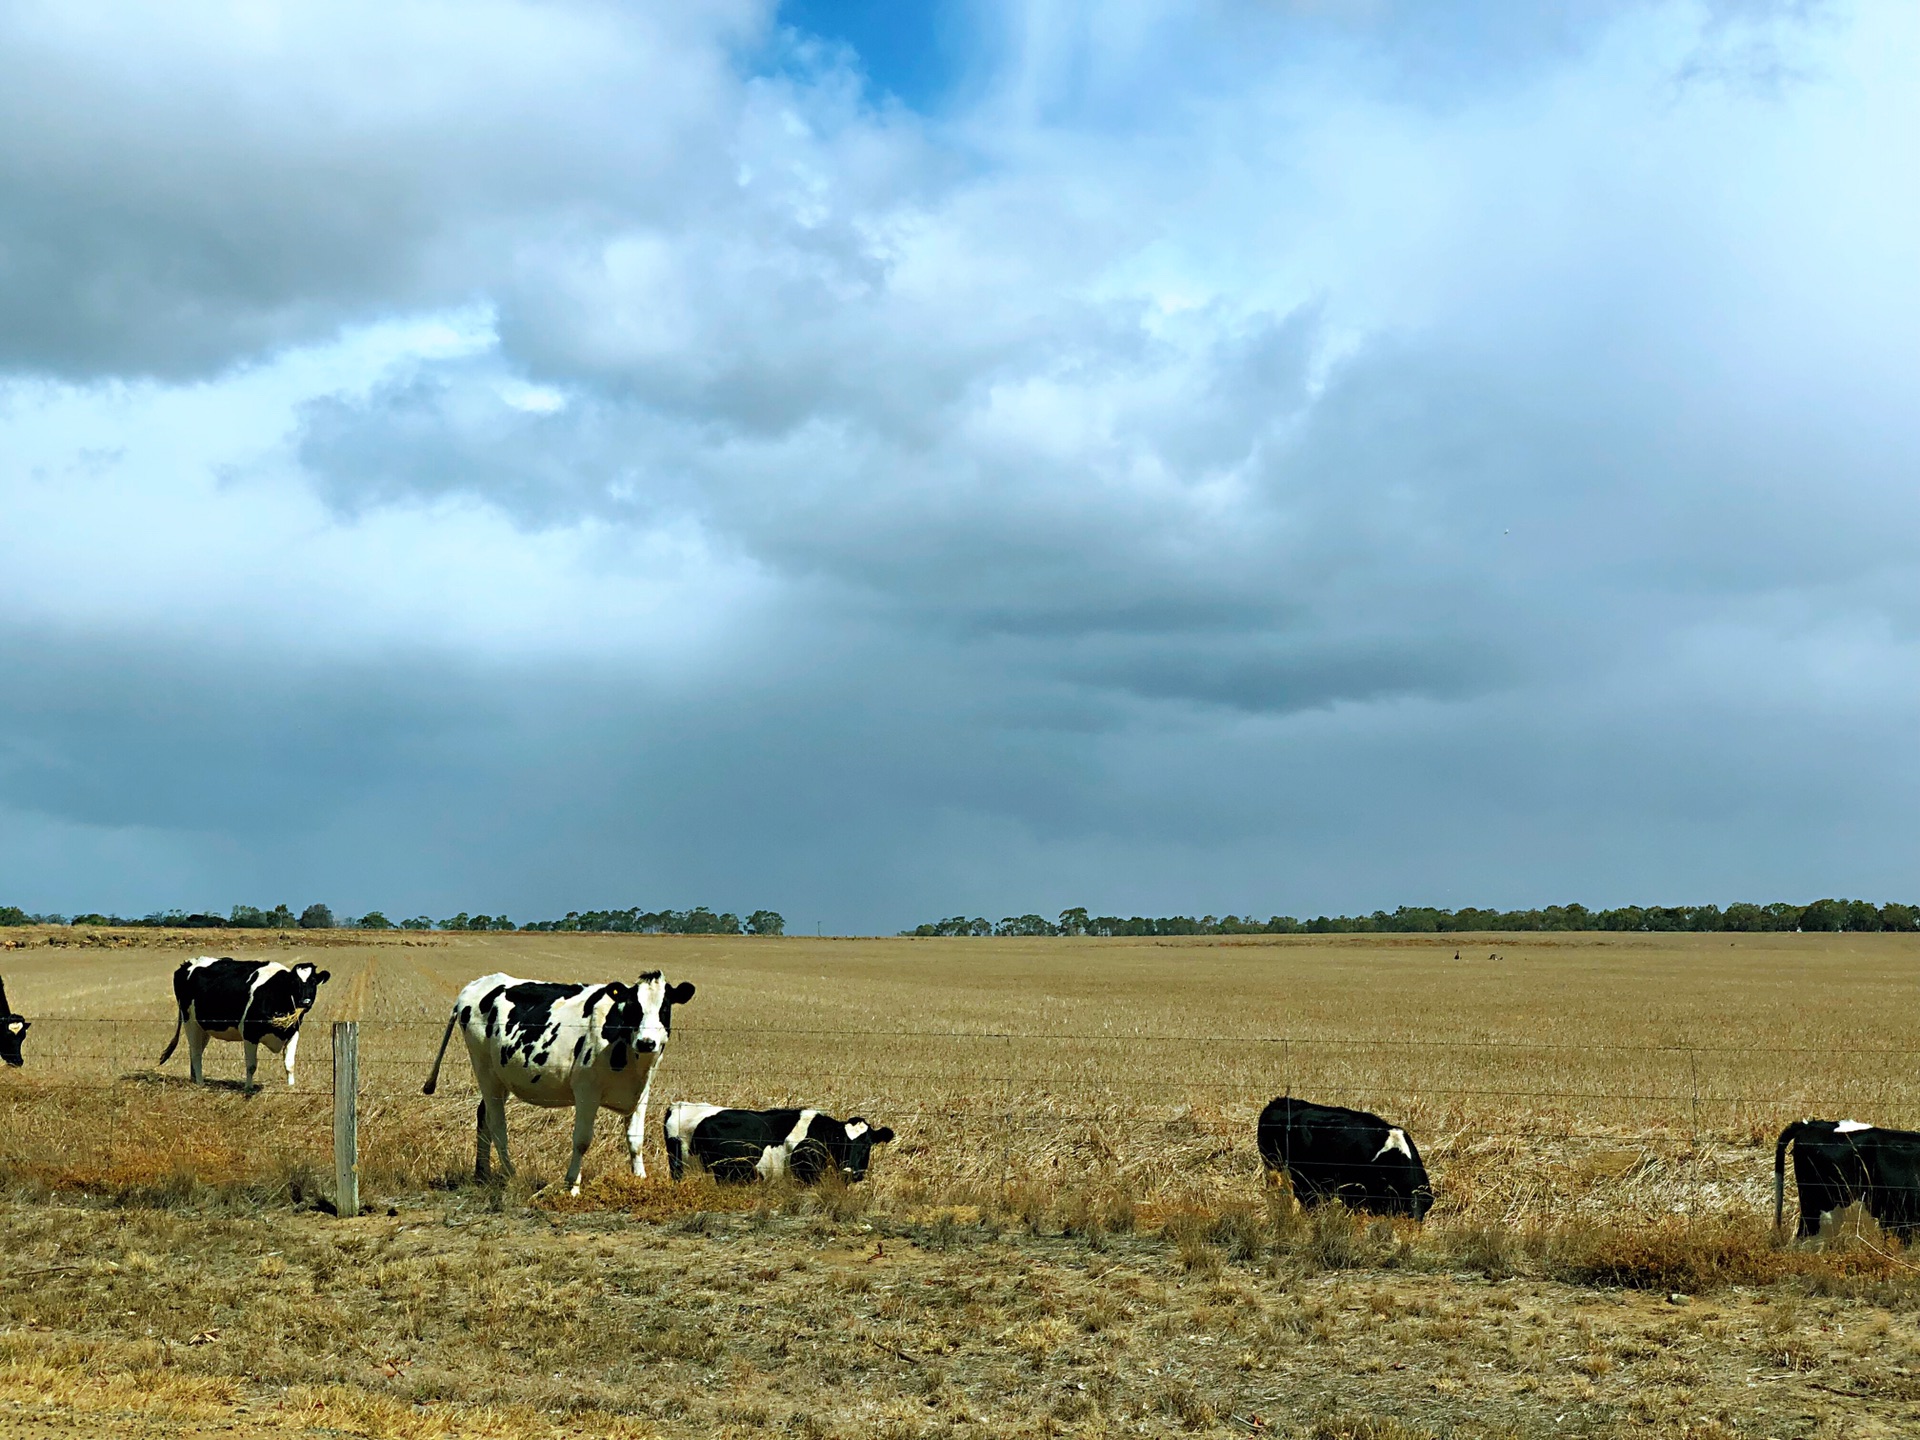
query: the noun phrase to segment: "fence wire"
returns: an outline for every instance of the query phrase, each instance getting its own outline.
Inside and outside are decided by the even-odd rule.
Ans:
[[[1243,1187],[1258,1168],[1251,1135],[1258,1109],[1280,1094],[1372,1110],[1412,1130],[1442,1186],[1499,1216],[1530,1206],[1578,1205],[1588,1191],[1658,1209],[1770,1201],[1772,1139],[1788,1121],[1815,1116],[1905,1127],[1920,1119],[1920,1091],[1908,1049],[1669,1043],[1583,1045],[1503,1039],[1418,1039],[1400,1035],[1219,1035],[938,1029],[774,1028],[680,1024],[653,1082],[647,1143],[658,1165],[660,1117],[675,1098],[741,1106],[807,1105],[892,1126],[899,1138],[879,1170],[935,1189],[944,1177],[1005,1183],[1024,1175],[1131,1178],[1152,1190]],[[241,1093],[242,1047],[215,1039],[205,1050],[207,1087],[189,1084],[185,1042],[163,1068],[155,1064],[173,1031],[172,1018],[37,1018],[25,1043],[25,1068],[0,1074],[0,1166],[86,1186],[158,1173],[291,1184],[327,1170],[331,1130],[331,1059],[324,1024],[306,1026],[290,1089],[281,1056],[261,1048],[253,1094]],[[444,1020],[359,1021],[361,1137],[370,1184],[448,1184],[473,1167],[475,1090],[463,1044],[450,1045],[436,1096],[419,1093],[445,1031]],[[563,1165],[572,1114],[513,1103],[509,1112],[515,1152],[553,1171]],[[603,1117],[588,1171],[623,1168],[622,1127]]]

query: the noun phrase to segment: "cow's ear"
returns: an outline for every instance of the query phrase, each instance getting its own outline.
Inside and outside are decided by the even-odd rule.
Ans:
[[[685,1004],[695,995],[695,985],[691,982],[682,982],[668,986],[664,995],[668,1004]]]
[[[868,1137],[872,1144],[885,1144],[894,1140],[894,1132],[888,1127],[880,1127],[869,1132]]]
[[[330,972],[326,970],[320,970],[314,977],[314,984],[326,983],[330,978]]]

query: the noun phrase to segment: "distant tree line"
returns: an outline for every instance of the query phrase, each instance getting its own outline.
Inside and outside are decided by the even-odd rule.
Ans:
[[[270,909],[237,904],[224,916],[214,912],[186,912],[177,908],[136,918],[92,912],[74,915],[32,914],[17,906],[0,906],[0,926],[57,925],[169,928],[322,929],[581,932],[658,934],[783,935],[785,922],[779,912],[764,909],[751,912],[744,920],[732,912],[715,913],[703,905],[687,910],[644,911],[640,909],[570,912],[562,919],[517,925],[505,915],[459,913],[436,922],[424,914],[394,923],[380,911],[337,919],[327,904],[311,904],[297,914],[282,903]]]
[[[570,912],[562,919],[529,923],[521,928],[532,931],[564,933],[570,932],[699,935],[784,935],[784,920],[779,912],[764,909],[751,912],[744,920],[732,912],[715,913],[703,905],[687,910],[643,911],[637,907],[621,910]]]
[[[1051,921],[1038,914],[1005,917],[999,921],[959,916],[921,925],[905,933],[914,936],[1181,936],[1186,935],[1584,931],[1647,932],[1815,932],[1920,931],[1920,907],[1893,901],[1878,905],[1866,901],[1828,898],[1807,904],[1738,902],[1725,906],[1627,906],[1593,911],[1578,904],[1524,910],[1412,907],[1355,916],[1320,916],[1307,920],[1275,915],[1263,921],[1251,916],[1092,917],[1084,907],[1070,908]]]

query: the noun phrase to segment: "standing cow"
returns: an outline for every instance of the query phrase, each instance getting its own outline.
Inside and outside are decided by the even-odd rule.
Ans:
[[[838,1173],[847,1184],[863,1181],[870,1166],[873,1146],[894,1140],[890,1127],[874,1127],[861,1115],[842,1121],[812,1109],[743,1110],[678,1100],[668,1107],[663,1128],[671,1178],[681,1180],[689,1159],[722,1183],[743,1183],[789,1175],[800,1185],[813,1185],[830,1173]]]
[[[23,1066],[22,1045],[26,1031],[30,1028],[30,1022],[23,1017],[13,1012],[5,994],[4,981],[0,978],[0,1058],[7,1066],[18,1067]]]
[[[1886,1231],[1906,1243],[1920,1227],[1920,1133],[1877,1127],[1853,1120],[1834,1121],[1806,1120],[1789,1124],[1778,1137],[1775,1156],[1776,1230],[1783,1222],[1785,1157],[1789,1145],[1793,1146],[1795,1175],[1800,1211],[1797,1238],[1816,1236],[1826,1217],[1859,1200]]]
[[[1383,1215],[1405,1215],[1422,1221],[1434,1202],[1433,1192],[1415,1144],[1405,1131],[1368,1112],[1283,1097],[1268,1103],[1259,1118],[1256,1139],[1270,1185],[1285,1172],[1302,1207],[1312,1208],[1325,1201],[1341,1201],[1355,1209]]]
[[[330,973],[305,962],[293,966],[271,961],[247,961],[203,956],[180,964],[172,977],[178,1015],[175,1033],[156,1063],[164,1064],[174,1052],[184,1031],[188,1041],[191,1081],[203,1084],[203,1053],[209,1037],[243,1043],[247,1089],[254,1089],[258,1047],[283,1053],[287,1082],[292,1088],[301,1022],[316,1002],[318,987],[330,979]]]
[[[456,997],[439,1053],[422,1092],[433,1094],[454,1026],[461,1026],[481,1098],[476,1115],[476,1180],[488,1179],[491,1149],[497,1150],[504,1173],[512,1173],[503,1105],[508,1094],[542,1108],[575,1108],[572,1156],[565,1179],[571,1193],[578,1195],[580,1172],[601,1106],[630,1117],[625,1137],[634,1176],[645,1178],[643,1146],[651,1078],[670,1035],[672,1008],[693,998],[693,983],[667,984],[660,971],[643,972],[635,985],[537,982],[495,973],[470,982]]]

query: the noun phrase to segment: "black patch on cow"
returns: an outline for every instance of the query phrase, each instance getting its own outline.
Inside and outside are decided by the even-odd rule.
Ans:
[[[1270,1102],[1259,1118],[1256,1135],[1258,1151],[1268,1171],[1286,1173],[1302,1206],[1310,1209],[1325,1201],[1340,1201],[1366,1212],[1424,1219],[1433,1202],[1433,1192],[1413,1139],[1401,1129],[1409,1154],[1386,1148],[1395,1126],[1368,1112],[1283,1097]]]
[[[757,1164],[767,1148],[783,1143],[798,1123],[801,1111],[794,1109],[756,1111],[728,1109],[707,1117],[696,1126],[690,1138],[694,1156],[721,1183],[748,1183],[758,1178]]]
[[[480,1006],[484,1019],[483,1038],[491,1039],[500,1020],[500,1014],[497,1002],[506,990],[506,986],[497,986],[481,997]]]
[[[553,1008],[556,1004],[578,993],[582,987],[574,984],[528,981],[504,989],[505,1011],[503,1022],[503,1066],[510,1050],[519,1050],[531,1057],[551,1025]]]
[[[617,982],[603,987],[601,993],[609,1002],[606,1015],[601,1019],[599,1028],[602,1041],[609,1045],[608,1062],[612,1071],[619,1072],[624,1070],[637,1043],[638,1033],[644,1021],[644,1009],[635,991]]]
[[[1872,1126],[1841,1131],[1838,1122],[1810,1120],[1791,1123],[1781,1133],[1776,1144],[1776,1225],[1781,1220],[1785,1154],[1791,1145],[1800,1212],[1797,1234],[1802,1239],[1817,1234],[1823,1216],[1860,1201],[1884,1230],[1907,1243],[1920,1228],[1920,1133]]]

